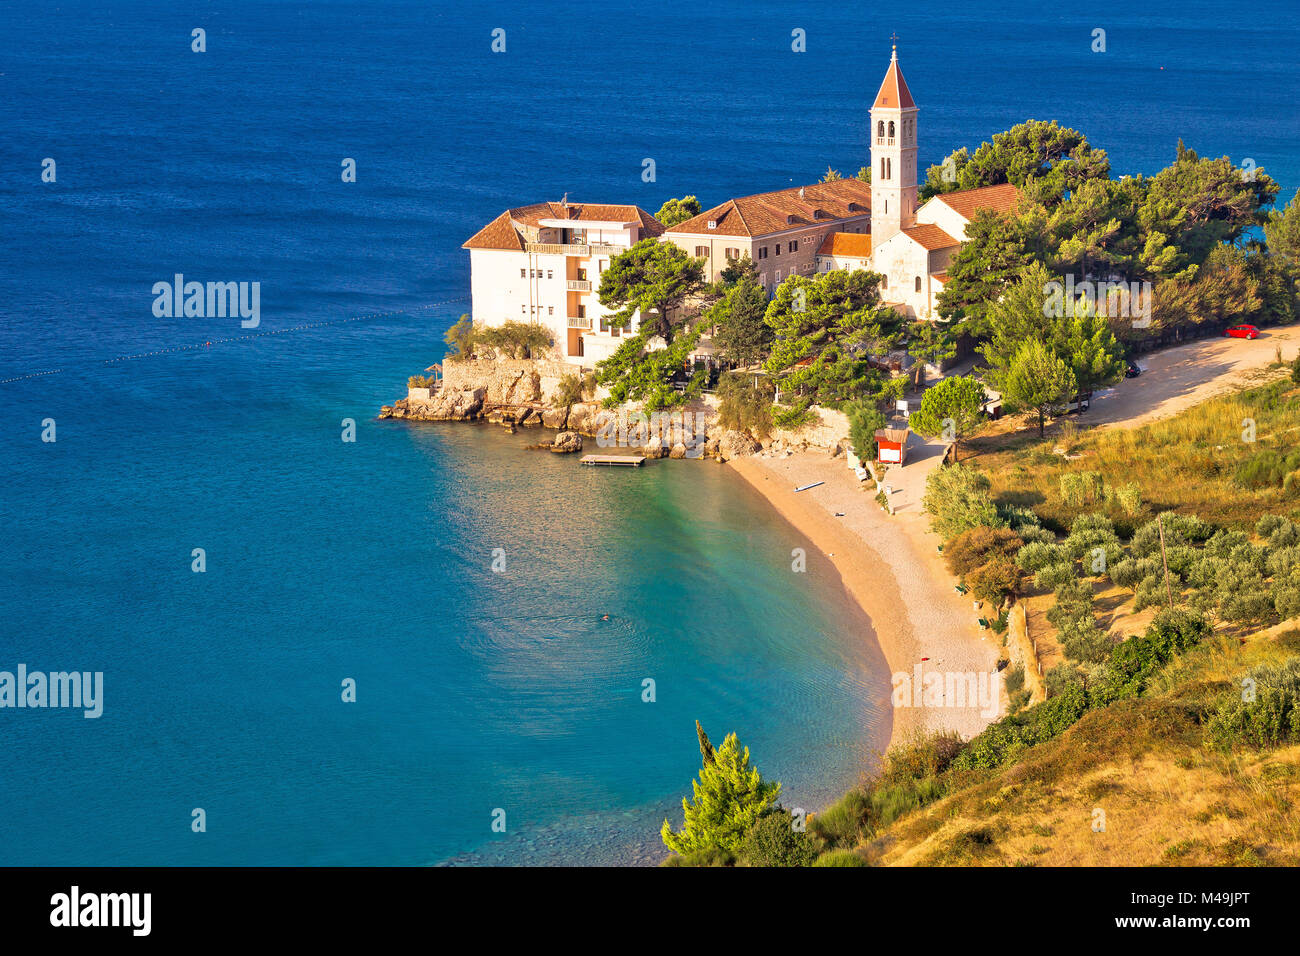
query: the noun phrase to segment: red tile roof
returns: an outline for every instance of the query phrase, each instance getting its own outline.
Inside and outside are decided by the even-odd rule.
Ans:
[[[844,219],[869,215],[871,199],[871,185],[856,179],[842,179],[732,199],[679,224],[666,231],[670,235],[714,235],[758,237],[803,226],[822,226]],[[715,229],[708,228],[709,221],[715,222]]]
[[[1020,201],[1020,192],[1014,185],[1008,184],[997,185],[940,194],[935,197],[968,221],[974,218],[977,210],[988,209],[1001,213],[1011,211]]]
[[[891,62],[873,105],[873,108],[906,109],[915,108],[915,103],[897,62],[896,51],[891,58]]]
[[[816,254],[844,257],[868,258],[871,254],[872,239],[870,234],[838,232],[831,232],[826,237]]]
[[[464,243],[461,248],[485,249],[524,250],[524,240],[520,233],[523,228],[538,229],[542,219],[560,219],[578,222],[627,222],[636,221],[640,223],[640,238],[655,237],[662,234],[664,227],[649,213],[635,205],[607,205],[572,203],[543,202],[507,210]]]
[[[930,251],[946,248],[960,244],[959,240],[955,239],[938,226],[924,224],[901,229],[902,233],[906,235]]]

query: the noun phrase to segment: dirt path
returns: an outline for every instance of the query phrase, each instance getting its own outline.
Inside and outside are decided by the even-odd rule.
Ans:
[[[1171,416],[1195,404],[1248,383],[1258,371],[1276,359],[1276,348],[1282,347],[1284,361],[1292,361],[1300,348],[1300,327],[1263,330],[1259,339],[1209,338],[1141,356],[1136,362],[1145,370],[1138,378],[1125,380],[1113,388],[1097,392],[1090,409],[1080,424],[1132,427]]]

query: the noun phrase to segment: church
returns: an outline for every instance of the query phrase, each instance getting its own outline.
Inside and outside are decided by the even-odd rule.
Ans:
[[[870,110],[871,182],[836,180],[730,200],[668,230],[661,237],[704,261],[711,280],[716,281],[728,260],[749,254],[758,269],[761,283],[773,294],[784,277],[841,269],[869,269],[882,275],[881,299],[911,319],[938,319],[937,298],[947,279],[946,268],[966,237],[965,227],[981,209],[1007,212],[1020,200],[1017,188],[1007,184],[946,193],[918,204],[918,109],[901,69],[895,44],[889,65]]]
[[[899,65],[895,45],[891,60],[870,112],[872,171],[871,260],[873,270],[883,274],[882,298],[912,318],[937,319],[937,298],[947,279],[946,268],[966,237],[965,228],[979,210],[1009,211],[1019,200],[1017,187],[1006,184],[940,194],[918,207],[918,110]]]
[[[630,330],[614,323],[599,299],[600,284],[611,259],[647,237],[671,243],[703,262],[705,278],[716,283],[729,262],[750,257],[770,297],[787,278],[837,270],[867,269],[882,274],[881,299],[910,319],[938,319],[937,298],[947,279],[946,268],[966,237],[966,226],[982,208],[1004,212],[1016,206],[1020,195],[1014,186],[1002,185],[945,193],[918,205],[918,109],[902,73],[895,49],[870,111],[869,129],[871,181],[840,179],[731,199],[667,229],[645,210],[633,204],[589,204],[565,199],[508,209],[463,244],[471,258],[472,314],[475,327],[493,327],[508,321],[537,322],[550,330],[562,359],[587,368],[613,354],[641,319],[635,315]]]

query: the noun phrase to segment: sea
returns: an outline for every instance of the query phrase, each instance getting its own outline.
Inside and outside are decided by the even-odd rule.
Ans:
[[[656,462],[642,469],[598,469],[523,448],[537,436],[486,426],[377,420],[378,408],[404,394],[406,378],[443,359],[442,333],[470,307],[467,238],[506,208],[546,200],[639,204],[653,213],[666,198],[694,194],[704,203],[816,181],[829,165],[849,176],[868,163],[867,112],[895,44],[919,112],[922,167],[1028,118],[1060,120],[1109,153],[1115,173],[1153,173],[1172,160],[1177,143],[1268,172],[1290,198],[1300,186],[1300,36],[1294,4],[969,2],[962,4],[664,3],[221,0],[210,2],[0,3],[0,671],[102,673],[101,715],[74,708],[0,708],[0,865],[652,865],[664,858],[659,825],[679,819],[700,763],[695,721],[717,742],[734,731],[787,807],[819,811],[874,766],[890,734],[889,675],[871,630],[826,559],[735,476],[709,462]],[[153,286],[176,277],[259,284],[259,320],[155,315]]]

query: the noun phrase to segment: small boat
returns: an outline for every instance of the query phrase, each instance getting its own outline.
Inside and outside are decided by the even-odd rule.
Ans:
[[[794,488],[795,493],[800,492],[819,486],[825,483],[824,481],[817,481],[817,482]]]

